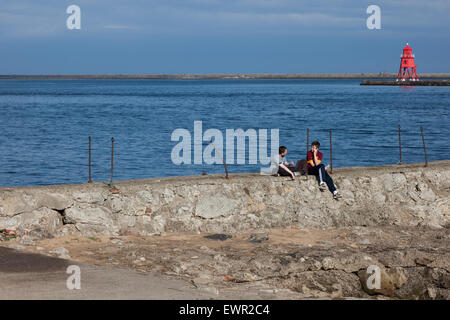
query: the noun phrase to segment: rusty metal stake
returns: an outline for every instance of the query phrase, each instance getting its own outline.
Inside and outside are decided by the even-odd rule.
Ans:
[[[210,143],[211,143],[215,151],[219,156],[223,163],[226,174],[226,179],[229,179],[229,175],[227,167],[225,162],[220,153],[216,148],[212,140],[213,139],[210,139]]]
[[[402,157],[401,142],[401,128],[399,124],[398,129],[399,145],[399,152],[400,160],[398,164],[401,165],[402,163]]]
[[[112,136],[111,140],[112,144],[111,157],[111,175],[110,182],[109,186],[112,188],[114,188],[112,183],[113,177],[113,167],[114,151],[114,139]]]
[[[332,162],[332,132],[331,129],[329,135],[330,133],[330,173],[332,173],[332,167],[333,169]]]
[[[308,154],[309,148],[309,128],[307,128],[307,145],[306,150]]]
[[[425,158],[425,167],[427,167],[428,166],[427,155],[425,142],[424,137],[423,131],[423,127],[420,127],[421,131],[421,134],[424,148]]]
[[[88,183],[92,183],[91,174],[91,136],[89,136],[89,179]]]

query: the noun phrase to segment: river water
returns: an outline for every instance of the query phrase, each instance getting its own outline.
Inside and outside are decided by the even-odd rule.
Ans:
[[[305,157],[306,145],[306,128],[310,130],[310,141],[319,139],[326,163],[330,163],[329,130],[333,133],[333,167],[393,164],[399,162],[398,141],[398,124],[402,129],[402,153],[404,163],[423,162],[425,157],[419,127],[423,127],[429,161],[450,159],[450,87],[419,87],[359,86],[360,80],[0,80],[0,186],[46,185],[53,184],[82,183],[88,181],[88,137],[92,136],[92,176],[94,181],[110,181],[111,140],[114,136],[114,180],[224,172],[222,164],[174,164],[171,157],[172,149],[179,143],[170,139],[175,129],[187,129],[194,141],[194,121],[202,121],[202,130],[217,129],[223,134],[225,144],[226,129],[268,129],[270,142],[270,129],[279,129],[279,143],[288,147],[288,161],[295,161]],[[229,172],[259,172],[262,163],[249,164],[247,148],[245,164],[228,164]],[[209,143],[204,141],[202,151]],[[194,148],[191,157],[194,162]]]

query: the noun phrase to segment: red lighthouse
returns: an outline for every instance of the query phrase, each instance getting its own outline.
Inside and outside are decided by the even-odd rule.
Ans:
[[[415,56],[412,52],[412,48],[407,44],[406,46],[403,50],[403,54],[401,56],[401,60],[400,69],[397,77],[397,81],[401,80],[404,81],[408,80],[410,81],[414,81],[419,80],[418,76],[416,72],[416,66],[414,60]]]

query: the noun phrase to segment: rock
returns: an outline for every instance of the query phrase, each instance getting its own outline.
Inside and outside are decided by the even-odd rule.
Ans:
[[[35,243],[32,238],[32,237],[28,235],[25,235],[20,238],[19,237],[19,242],[24,245],[28,246],[32,246],[36,244]]]
[[[389,174],[384,174],[383,176],[382,174],[382,179],[384,186],[385,190],[389,192],[393,191],[394,187],[393,179],[391,175]]]
[[[121,196],[117,196],[116,195],[109,197],[106,203],[113,213],[116,213],[121,211],[125,208],[125,204]]]
[[[113,244],[121,244],[119,245],[123,244],[123,241],[121,239],[115,238],[110,238],[110,242]]]
[[[170,188],[167,188],[166,186],[161,194],[161,202],[164,204],[168,204],[172,202],[175,197],[174,191]]]
[[[405,175],[402,173],[395,173],[391,174],[384,174],[380,177],[384,184],[385,189],[389,192],[394,191],[392,190],[400,188],[404,186],[405,186],[407,181]]]
[[[67,223],[75,224],[77,229],[83,234],[89,236],[97,234],[113,234],[119,230],[119,228],[115,221],[114,217],[112,213],[108,208],[104,207],[88,207],[84,208],[78,207],[72,207],[65,210],[64,220],[66,224]]]
[[[145,215],[143,216],[136,217],[136,224],[135,228],[138,232],[139,235],[144,236],[158,235],[162,232],[159,229],[160,226],[159,219],[155,217],[153,218]]]
[[[91,190],[88,192],[84,192],[76,191],[72,194],[72,198],[78,202],[91,204],[95,204],[99,205],[104,203],[106,196],[105,196],[100,192]]]
[[[308,297],[321,298],[331,297],[336,298],[341,298],[347,296],[358,297],[362,297],[365,295],[361,291],[357,275],[350,274],[340,270],[330,270],[326,272],[320,271],[308,271],[297,274],[294,279],[290,277],[285,279],[280,279],[278,287],[282,284],[285,287],[304,294]]]
[[[419,197],[424,200],[430,202],[434,202],[436,199],[435,193],[430,189],[428,189],[420,194]]]
[[[21,251],[26,250],[26,247],[22,245],[15,243],[11,243],[13,244],[9,244],[8,247],[12,249],[19,250]]]
[[[430,299],[435,299],[436,297],[436,290],[433,288],[427,288],[427,292]]]
[[[65,210],[64,223],[74,224],[81,223],[86,224],[111,225],[113,224],[113,217],[110,210],[104,207],[72,207]]]
[[[38,202],[34,196],[34,195],[22,192],[23,191],[14,191],[10,193],[0,193],[0,217],[14,217],[14,216],[24,212],[30,212],[38,208],[39,206]],[[1,225],[0,229],[2,229]]]
[[[7,228],[26,230],[30,240],[37,239],[47,238],[51,237],[59,232],[63,225],[61,216],[58,212],[45,207],[43,207],[30,212],[24,212],[9,218],[0,218],[0,229]]]
[[[38,201],[39,206],[46,207],[50,209],[59,210],[63,210],[73,205],[73,201],[71,198],[55,193],[41,193],[38,197]]]
[[[263,232],[265,233],[255,233],[250,235],[249,241],[253,243],[261,243],[261,242],[269,240],[269,237],[267,232]]]
[[[63,225],[59,230],[57,235],[59,236],[72,235],[79,233],[78,229],[72,224],[65,224],[67,225]]]
[[[215,254],[213,257],[214,260],[217,261],[222,262],[224,259],[223,255],[219,254]]]
[[[328,270],[335,269],[336,267],[336,263],[334,258],[330,257],[325,257],[322,261],[321,263],[324,270]]]
[[[399,188],[405,185],[407,181],[406,177],[404,173],[393,173],[392,176],[395,188]]]
[[[120,214],[119,216],[118,214],[118,224],[122,235],[123,234],[132,233],[134,232],[128,232],[135,229],[134,227],[136,226],[137,218],[136,216],[132,216],[124,215]]]
[[[380,294],[387,296],[394,296],[396,290],[400,288],[407,282],[407,278],[406,274],[402,268],[395,267],[387,269],[385,268],[380,268],[380,288],[369,288],[367,282],[369,278],[372,274],[368,274],[366,269],[358,271],[358,275],[360,279],[363,288],[369,295]],[[371,280],[376,278],[372,276]]]
[[[221,234],[214,234],[210,235],[204,236],[204,238],[212,240],[215,240],[224,241],[233,237],[231,235]]]
[[[375,203],[379,205],[381,205],[385,203],[386,201],[386,196],[384,194],[377,192],[375,194],[374,192],[373,199],[374,203]]]
[[[195,210],[195,215],[203,218],[208,219],[216,218],[221,216],[225,217],[233,214],[236,210],[238,205],[238,201],[229,198],[216,196],[209,196],[211,197],[204,196],[198,200]]]
[[[430,271],[425,268],[421,267],[419,268],[410,268],[406,269],[408,279],[402,286],[395,291],[394,297],[402,299],[415,299],[427,299],[427,288],[436,285],[432,282],[429,282],[428,277]]]
[[[53,250],[49,251],[49,253],[54,254],[56,254],[59,258],[64,259],[70,259],[69,252],[66,248],[62,247],[58,247]]]
[[[146,204],[142,202],[140,197],[135,196],[131,196],[117,195],[117,194],[109,197],[105,204],[114,214],[119,212],[124,215],[131,216],[141,216],[149,213],[149,209]],[[151,207],[150,210],[151,213]]]
[[[212,282],[212,279],[207,277],[197,277],[193,279],[193,282],[196,286],[201,285],[205,285]]]
[[[419,257],[415,259],[415,263],[418,265],[422,266],[426,266],[430,265],[433,261],[433,260],[427,257]]]

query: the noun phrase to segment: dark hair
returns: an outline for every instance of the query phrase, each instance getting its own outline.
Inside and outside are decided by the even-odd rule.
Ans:
[[[280,146],[279,149],[279,154],[280,154],[284,153],[287,149],[285,146]]]
[[[319,141],[315,140],[317,141],[313,141],[311,145],[313,146],[317,146],[318,149],[320,146],[320,145]]]

